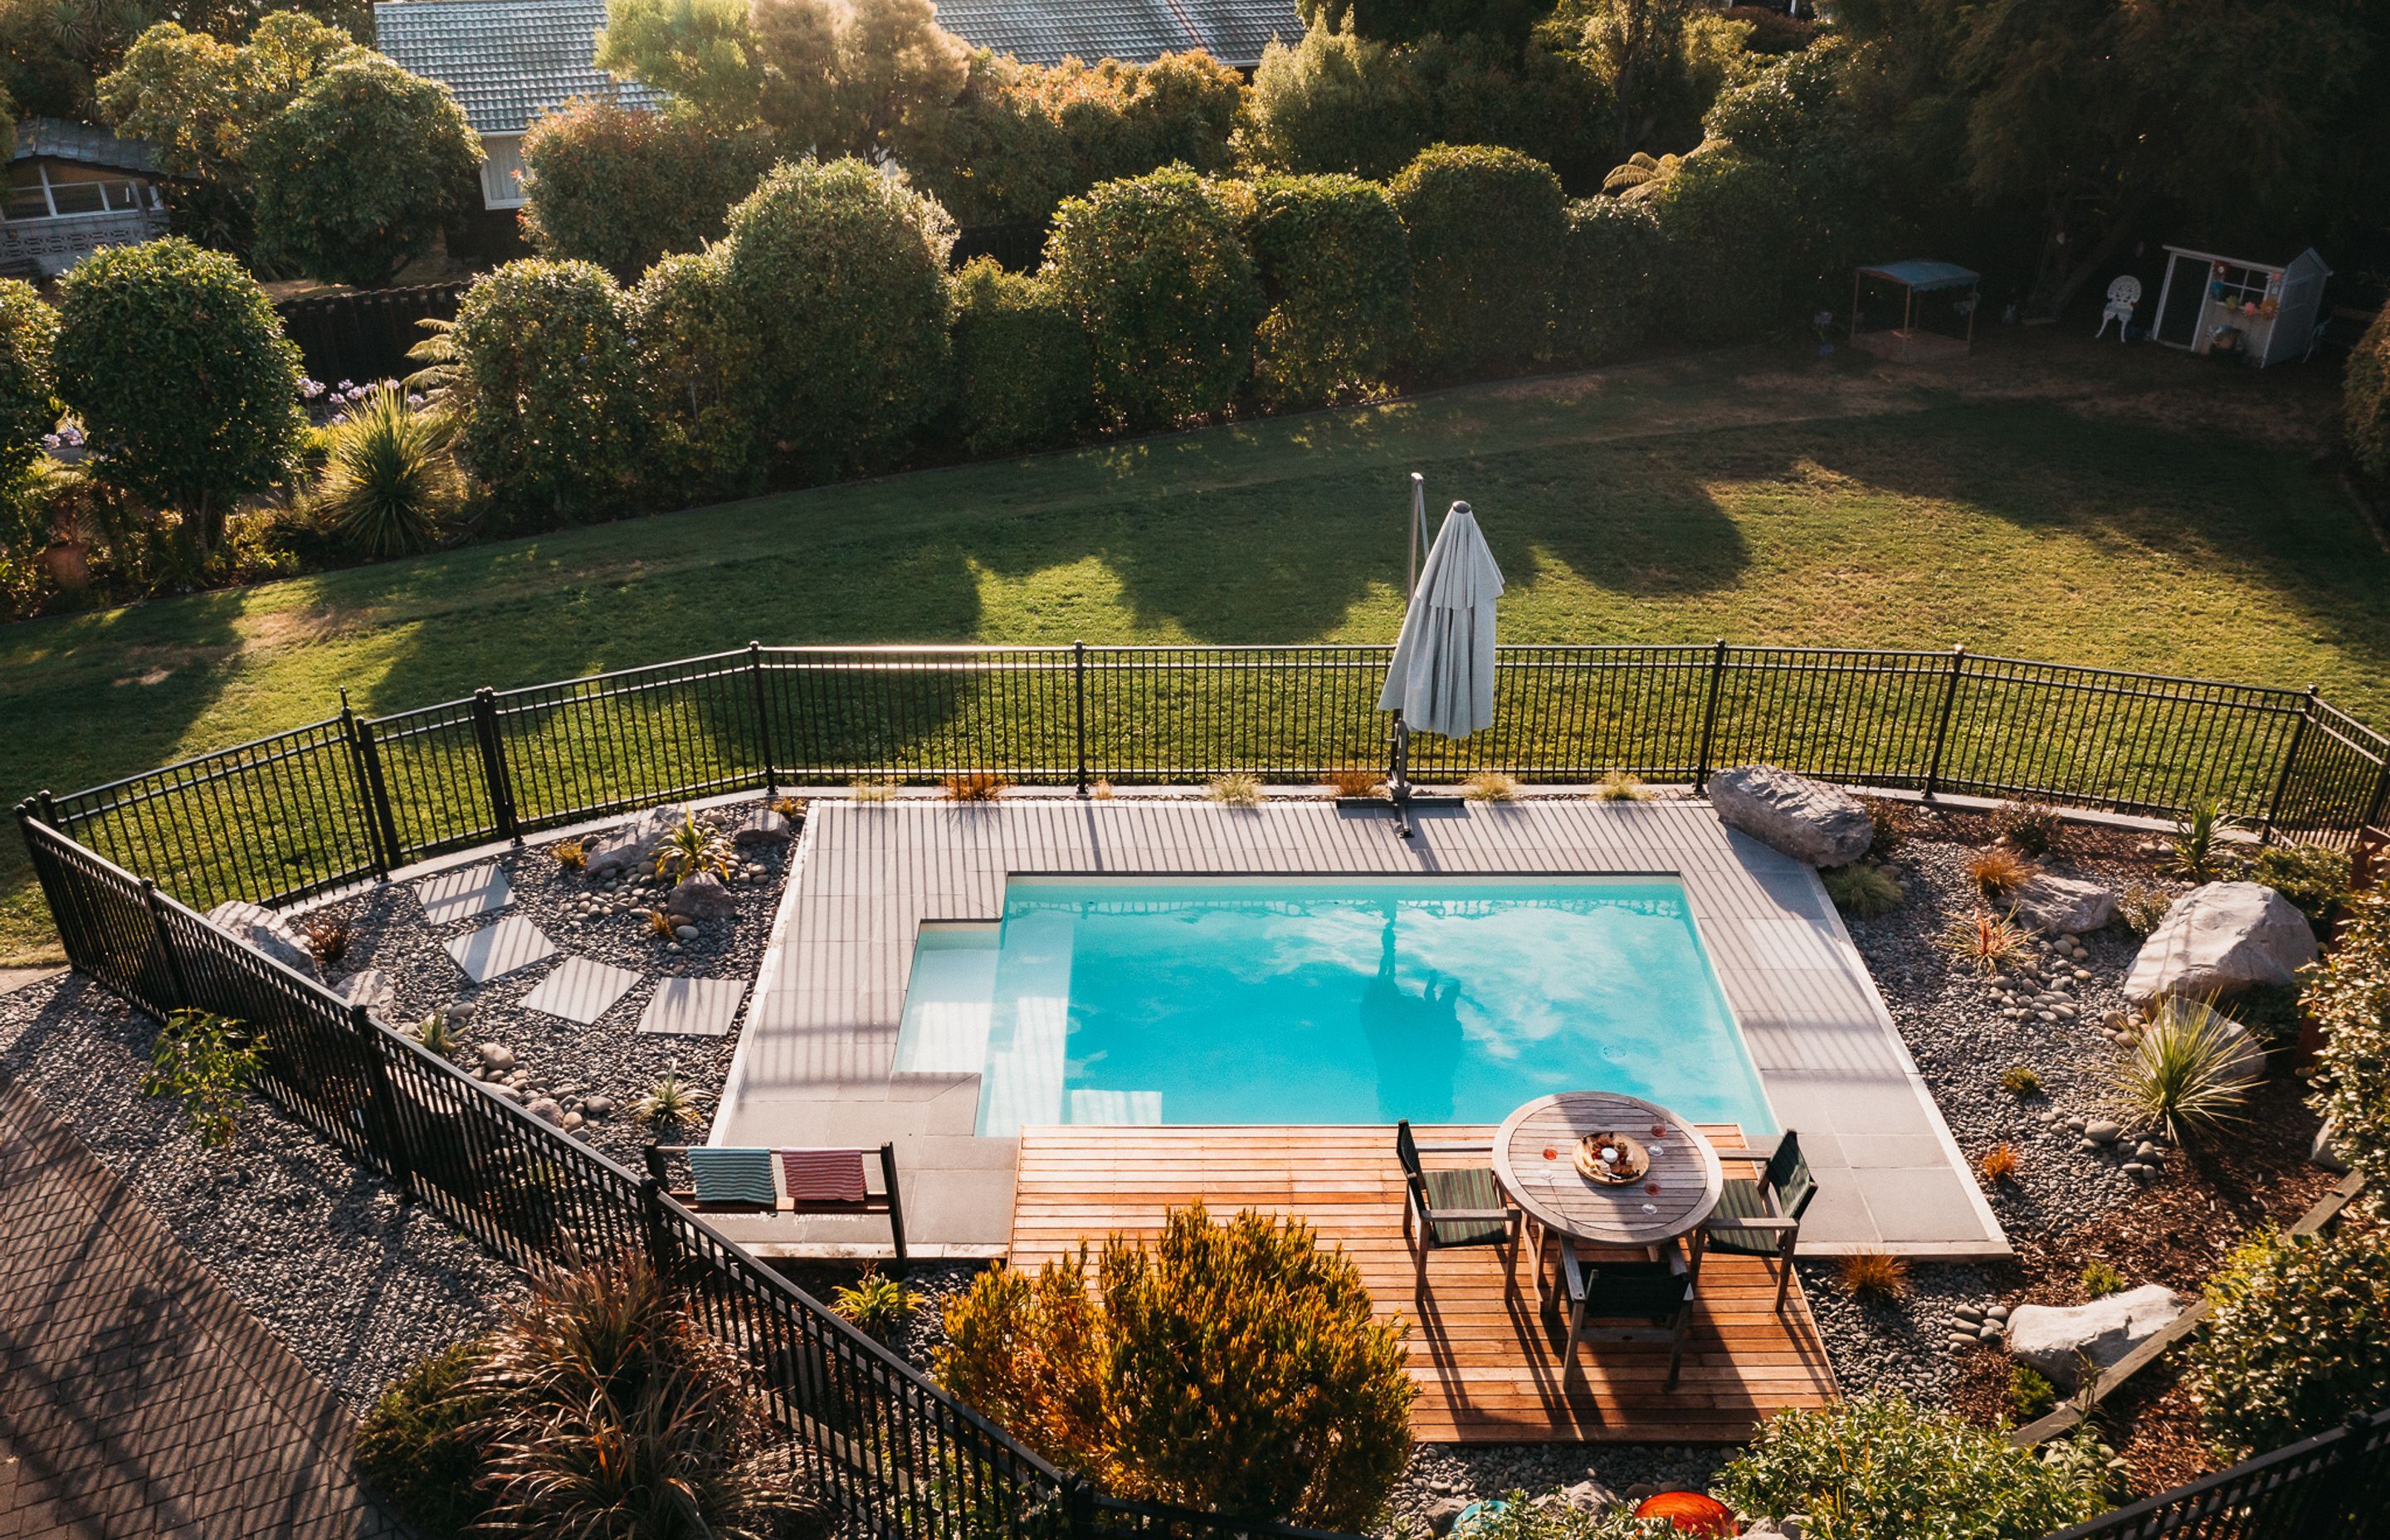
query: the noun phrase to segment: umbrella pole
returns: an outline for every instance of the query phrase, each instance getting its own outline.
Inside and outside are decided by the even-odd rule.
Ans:
[[[1402,837],[1407,839],[1413,832],[1407,815],[1410,790],[1407,779],[1407,726],[1399,709],[1394,715],[1393,746],[1388,782],[1389,794],[1394,807],[1398,828]],[[1407,521],[1407,554],[1406,591],[1406,608],[1415,596],[1419,571],[1420,543],[1426,521],[1422,472],[1408,473],[1413,495]]]

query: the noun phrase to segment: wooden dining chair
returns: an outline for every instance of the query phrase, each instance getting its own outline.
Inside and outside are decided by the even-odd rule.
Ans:
[[[1423,1154],[1490,1156],[1491,1144],[1452,1141],[1420,1144],[1407,1120],[1397,1123],[1397,1155],[1405,1174],[1404,1234],[1415,1255],[1418,1289],[1425,1290],[1428,1254],[1438,1250],[1489,1246],[1506,1246],[1508,1271],[1514,1281],[1523,1218],[1522,1211],[1504,1202],[1490,1164],[1426,1170]]]
[[[1778,1281],[1775,1310],[1783,1312],[1792,1271],[1792,1258],[1804,1213],[1817,1195],[1818,1186],[1799,1146],[1796,1133],[1787,1130],[1770,1154],[1749,1150],[1718,1150],[1719,1161],[1762,1166],[1757,1178],[1732,1177],[1725,1180],[1718,1204],[1703,1225],[1704,1249],[1772,1260]]]
[[[1663,1389],[1673,1390],[1677,1385],[1695,1300],[1695,1280],[1680,1249],[1672,1241],[1664,1245],[1663,1261],[1588,1262],[1581,1258],[1573,1240],[1561,1236],[1558,1245],[1561,1288],[1568,1306],[1562,1381],[1575,1367],[1577,1344],[1582,1341],[1603,1345],[1669,1345],[1669,1368]],[[1633,1326],[1590,1324],[1629,1320],[1645,1323]]]

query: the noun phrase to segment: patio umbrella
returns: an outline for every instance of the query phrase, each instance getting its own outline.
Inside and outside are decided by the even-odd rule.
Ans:
[[[1407,736],[1415,728],[1458,738],[1492,725],[1497,599],[1503,591],[1502,578],[1468,503],[1453,503],[1417,578],[1378,708],[1396,712],[1394,758],[1390,782],[1397,797],[1407,795]],[[1423,494],[1415,477],[1414,531],[1423,520]]]

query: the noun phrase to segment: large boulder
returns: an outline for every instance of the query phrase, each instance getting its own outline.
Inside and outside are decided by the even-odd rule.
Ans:
[[[2123,987],[2127,999],[2140,1005],[2168,995],[2197,997],[2231,995],[2255,985],[2294,984],[2300,968],[2315,960],[2319,953],[2312,929],[2303,913],[2273,889],[2252,882],[2214,882],[2177,900],[2143,945]]]
[[[586,857],[585,872],[593,879],[610,879],[650,866],[657,851],[689,819],[687,809],[675,805],[644,810],[613,830]]]
[[[735,912],[735,901],[724,884],[712,872],[701,872],[675,885],[665,901],[664,911],[673,919],[687,921],[705,921],[729,918]]]
[[[1866,853],[1873,839],[1872,820],[1857,801],[1837,788],[1769,765],[1741,766],[1712,775],[1707,783],[1707,794],[1718,816],[1727,826],[1750,835],[1780,852],[1819,867],[1845,866]]]
[[[772,808],[759,806],[749,809],[733,828],[732,837],[734,843],[741,847],[758,846],[776,847],[787,845],[791,840],[792,830],[788,818]]]
[[[367,968],[351,974],[330,987],[332,993],[352,1006],[362,1006],[377,1016],[387,1016],[394,1001],[395,988],[379,969]]]
[[[310,979],[321,981],[320,969],[302,935],[279,915],[259,905],[234,899],[222,904],[208,912],[206,918],[227,931],[243,943]]]
[[[2095,1374],[2115,1365],[2141,1342],[2169,1326],[2182,1312],[2184,1305],[2170,1290],[2152,1283],[2071,1307],[2027,1304],[2016,1306],[2008,1321],[2008,1348],[2011,1356],[2033,1367],[2060,1390],[2071,1392],[2078,1386],[2082,1364],[2088,1359]]]
[[[2015,918],[2047,933],[2073,935],[2096,930],[2108,923],[2114,916],[2118,895],[2098,882],[2061,877],[2043,871],[2017,887],[2010,896]]]

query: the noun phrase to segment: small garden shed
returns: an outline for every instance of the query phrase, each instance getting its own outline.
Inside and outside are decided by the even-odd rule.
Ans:
[[[2321,312],[2323,288],[2332,271],[2311,247],[2272,261],[2241,258],[2170,245],[2152,334],[2157,341],[2204,355],[2236,356],[2256,366],[2307,356]]]
[[[8,164],[8,194],[0,227],[0,274],[34,279],[53,276],[101,248],[145,242],[167,232],[168,217],[153,147],[143,141],[120,139],[108,127],[36,117],[18,123],[16,146]]]

